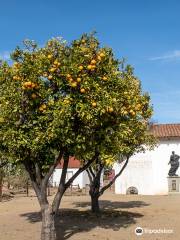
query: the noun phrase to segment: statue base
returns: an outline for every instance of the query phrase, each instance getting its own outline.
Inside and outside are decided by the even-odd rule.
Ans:
[[[180,176],[168,176],[168,194],[180,194]]]

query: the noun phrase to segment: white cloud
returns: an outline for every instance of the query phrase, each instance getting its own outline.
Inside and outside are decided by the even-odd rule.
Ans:
[[[170,52],[169,52],[161,56],[153,57],[148,60],[150,60],[154,61],[159,60],[175,60],[180,59],[180,50],[175,50]]]
[[[10,58],[10,52],[8,51],[2,51],[4,52],[0,52],[0,59],[5,60],[9,60]]]

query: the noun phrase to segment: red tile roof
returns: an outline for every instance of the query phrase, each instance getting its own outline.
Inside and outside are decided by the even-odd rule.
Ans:
[[[150,131],[155,137],[160,138],[170,138],[177,137],[175,138],[179,137],[180,139],[180,124],[155,124],[151,126]]]
[[[70,157],[69,161],[68,168],[79,168],[81,165],[80,161],[76,159],[74,158],[76,157]],[[63,165],[63,160],[61,160],[61,161],[57,166],[56,168],[61,169]]]

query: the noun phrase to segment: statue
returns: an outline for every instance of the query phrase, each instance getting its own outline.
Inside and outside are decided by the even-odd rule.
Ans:
[[[172,165],[171,166],[171,167],[168,174],[170,176],[178,176],[176,173],[177,170],[179,166],[179,160],[180,156],[174,153],[176,152],[172,151],[172,155],[170,156],[170,160],[168,164]]]

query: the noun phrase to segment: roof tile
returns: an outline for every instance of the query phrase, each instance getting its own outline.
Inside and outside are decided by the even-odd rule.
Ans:
[[[176,137],[180,137],[180,124],[155,124],[151,126],[150,131],[155,137],[161,138]]]

